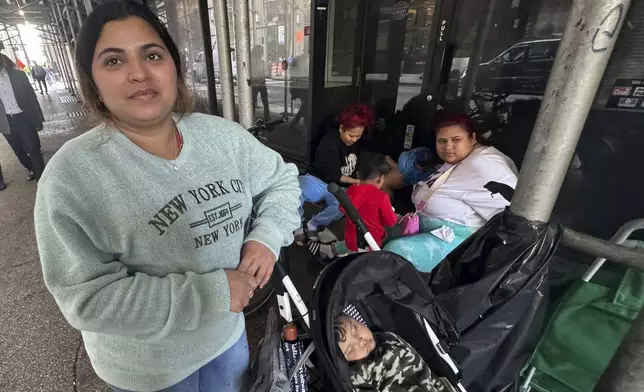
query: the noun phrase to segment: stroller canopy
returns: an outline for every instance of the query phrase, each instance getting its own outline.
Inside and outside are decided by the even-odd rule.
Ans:
[[[323,270],[315,284],[312,305],[312,333],[320,368],[325,376],[328,387],[335,391],[352,391],[349,379],[349,367],[335,340],[333,324],[335,316],[341,313],[347,304],[353,304],[364,318],[371,329],[375,331],[384,331],[396,333],[413,346],[424,359],[435,374],[454,381],[456,377],[438,357],[435,352],[424,327],[415,315],[425,318],[446,348],[454,346],[458,341],[458,334],[451,318],[429,290],[427,283],[429,277],[418,272],[413,265],[403,258],[395,254],[387,252],[374,252],[351,255],[341,259],[330,265]]]

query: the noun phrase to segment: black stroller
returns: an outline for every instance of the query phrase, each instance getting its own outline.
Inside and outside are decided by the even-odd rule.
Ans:
[[[270,313],[265,336],[258,358],[252,366],[251,377],[254,383],[248,390],[254,392],[302,392],[308,390],[306,379],[310,372],[317,375],[317,387],[311,389],[348,392],[353,391],[349,378],[349,367],[335,341],[333,324],[335,316],[342,312],[346,305],[352,304],[363,317],[371,329],[396,333],[416,349],[436,376],[448,380],[455,391],[466,392],[459,381],[460,375],[458,368],[447,353],[458,341],[458,334],[453,321],[428,288],[428,277],[420,274],[413,265],[398,255],[387,252],[356,253],[340,259],[325,267],[316,280],[310,313],[289,277],[278,264],[277,270],[284,288],[277,287],[279,313],[288,323],[293,320],[291,313],[291,300],[302,317],[303,327],[309,336],[306,351],[303,344],[294,350],[283,341],[274,313]],[[358,233],[373,250],[380,250],[344,191],[333,184],[328,188],[336,196],[358,228]]]

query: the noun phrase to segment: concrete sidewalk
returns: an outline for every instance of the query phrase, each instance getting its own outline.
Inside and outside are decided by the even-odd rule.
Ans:
[[[83,346],[80,333],[68,325],[44,284],[36,244],[33,223],[33,210],[37,184],[27,181],[27,172],[19,163],[4,138],[0,138],[0,160],[8,188],[0,193],[0,267],[4,273],[0,275],[0,392],[106,392],[111,390],[93,372]],[[38,94],[46,119],[44,130],[40,134],[46,161],[68,140],[87,130],[86,117],[74,118],[70,116],[83,115],[81,106],[71,99],[68,93],[58,90],[43,96]],[[292,277],[305,300],[310,297],[314,279],[320,269],[306,250],[295,247],[288,251],[292,264]],[[264,332],[267,308],[247,321],[247,328],[251,350],[255,351]]]
[[[0,141],[0,160],[8,188],[0,194],[0,267],[4,272],[0,277],[0,369],[0,390],[9,392],[36,391],[108,391],[107,387],[94,374],[84,351],[79,333],[68,326],[44,285],[36,245],[33,224],[33,207],[37,184],[27,181],[27,172],[19,163],[3,137]],[[66,141],[76,136],[85,129],[83,117],[71,117],[81,115],[82,108],[59,86],[53,86],[48,95],[38,95],[46,120],[44,128],[40,135],[46,161]]]

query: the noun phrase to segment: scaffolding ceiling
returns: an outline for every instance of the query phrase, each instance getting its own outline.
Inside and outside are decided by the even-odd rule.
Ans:
[[[0,0],[0,23],[12,25],[22,24],[26,21],[32,24],[44,24],[49,23],[49,14],[50,10],[46,5],[45,0]]]

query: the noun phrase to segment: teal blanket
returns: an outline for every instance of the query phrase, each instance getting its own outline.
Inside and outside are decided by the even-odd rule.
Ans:
[[[401,255],[411,262],[420,272],[431,272],[435,266],[439,263],[453,250],[472,234],[477,230],[473,228],[461,225],[435,218],[420,216],[420,225],[421,233],[413,236],[400,237],[400,227],[394,227],[388,234],[387,238],[391,238],[384,247],[385,250]],[[443,226],[449,227],[454,231],[455,237],[453,241],[449,243],[442,240],[430,233],[433,229],[434,230]]]

